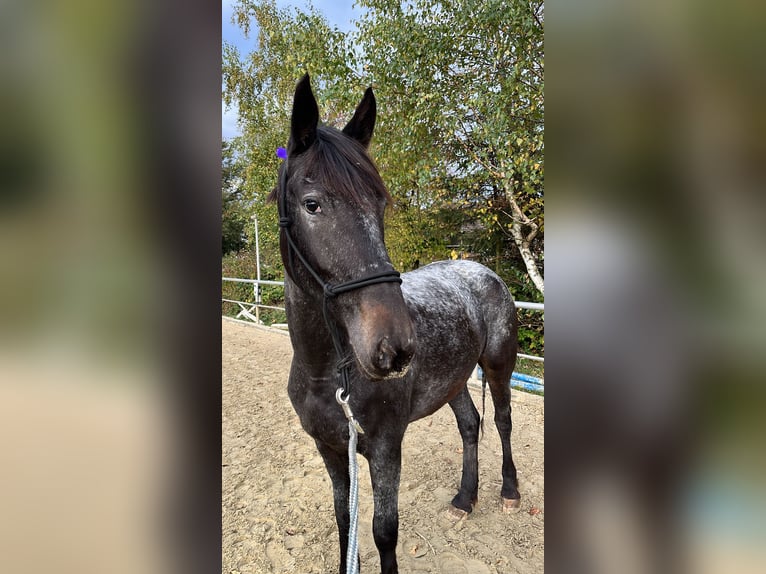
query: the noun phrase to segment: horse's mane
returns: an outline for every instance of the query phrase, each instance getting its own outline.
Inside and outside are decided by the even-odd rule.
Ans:
[[[385,199],[387,203],[391,201],[391,197],[384,184],[373,161],[369,156],[364,146],[341,132],[331,127],[322,126],[317,129],[316,141],[300,156],[298,171],[293,174],[311,179],[332,195],[343,201],[353,202],[358,205],[367,205],[381,198]],[[279,189],[278,185],[269,195],[268,201],[276,200]]]

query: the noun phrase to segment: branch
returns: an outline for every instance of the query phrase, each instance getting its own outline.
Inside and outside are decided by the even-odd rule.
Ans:
[[[480,165],[481,165],[495,177],[500,178],[501,174],[498,170],[498,168],[487,161],[480,158],[476,153],[473,148],[466,144],[466,142],[459,138],[455,138],[458,142],[474,161]],[[464,123],[460,120],[460,124],[463,130],[466,140],[470,141],[470,137]]]
[[[510,219],[512,222],[526,225],[531,228],[530,232],[526,235],[525,240],[527,243],[531,243],[538,234],[539,232],[539,225],[532,219],[528,217],[522,213],[523,220],[521,220],[508,213],[507,211],[501,209],[500,212]]]
[[[532,13],[532,14],[536,22],[541,29],[544,28],[543,23],[540,19],[538,15],[538,10],[533,8]]]

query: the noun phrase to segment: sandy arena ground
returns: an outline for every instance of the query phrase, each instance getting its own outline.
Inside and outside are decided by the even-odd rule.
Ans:
[[[288,336],[273,331],[223,320],[223,416],[222,459],[223,574],[278,573],[337,573],[339,552],[330,481],[312,440],[303,431],[289,401],[286,388],[292,352]],[[455,524],[446,517],[446,510],[459,485],[462,459],[460,438],[452,411],[446,406],[433,415],[410,425],[405,436],[400,494],[399,568],[402,573],[481,574],[542,573],[544,553],[544,459],[543,450],[544,398],[514,390],[512,400],[514,426],[512,439],[523,504],[518,514],[502,514],[499,504],[501,448],[493,421],[492,401],[487,398],[486,433],[479,445],[479,502],[471,515]],[[360,511],[359,532],[362,573],[379,572],[379,558],[372,537],[372,496],[366,459],[360,457]],[[471,390],[476,405],[480,408],[481,390]]]

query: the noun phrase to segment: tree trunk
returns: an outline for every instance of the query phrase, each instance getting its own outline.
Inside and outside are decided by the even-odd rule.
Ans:
[[[521,255],[527,270],[529,277],[540,293],[544,295],[544,280],[530,247],[532,240],[536,237],[539,227],[536,223],[523,213],[513,195],[511,182],[507,182],[505,188],[506,197],[510,204],[513,213],[511,229],[511,235]],[[527,226],[530,230],[525,234],[523,226]]]
[[[544,280],[538,268],[537,263],[530,248],[530,243],[524,235],[522,231],[521,223],[515,220],[511,227],[511,234],[525,264],[530,278],[539,291],[544,295]]]

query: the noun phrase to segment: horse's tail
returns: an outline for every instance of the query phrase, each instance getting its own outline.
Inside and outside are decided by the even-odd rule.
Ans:
[[[486,374],[482,368],[482,411],[480,419],[480,440],[483,439],[484,433],[484,422],[485,408],[485,404],[487,381]]]

